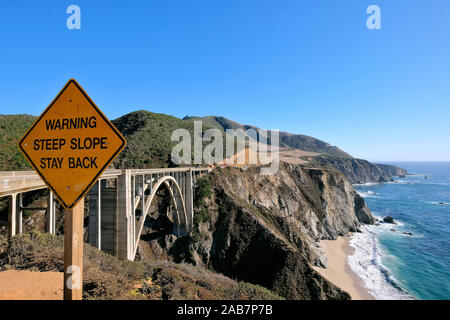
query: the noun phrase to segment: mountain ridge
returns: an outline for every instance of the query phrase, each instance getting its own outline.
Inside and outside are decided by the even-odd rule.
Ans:
[[[169,115],[139,110],[124,115],[112,121],[127,140],[127,147],[117,158],[114,162],[115,168],[148,168],[177,166],[171,162],[171,150],[178,142],[171,141],[171,134],[176,129],[182,128],[188,130],[190,134],[194,136],[194,120],[203,120],[202,131],[217,127],[224,135],[227,129],[259,129],[251,125],[243,125],[227,118],[214,116],[202,117],[184,117],[185,120]],[[356,159],[344,151],[321,140],[309,136],[280,132],[280,156],[282,161],[307,166],[331,168],[340,171],[353,183],[382,182],[390,181],[392,175],[403,176],[407,174],[406,170],[390,165],[373,164],[365,160]],[[28,115],[0,115],[0,139],[2,143],[0,147],[0,170],[22,170],[31,168],[17,147],[17,143],[21,137],[38,117]]]
[[[307,135],[288,133],[290,132],[279,131],[280,147],[286,147],[296,149],[300,149],[304,151],[317,152],[332,156],[337,156],[345,158],[352,158],[352,156],[335,146],[333,146],[326,142],[316,138]],[[224,132],[228,129],[241,129],[245,130],[252,129],[257,130],[261,129],[255,126],[242,124],[224,117],[216,116],[197,117],[193,116],[182,118],[186,121],[204,121],[209,125],[213,126]]]
[[[372,182],[386,182],[391,181],[393,176],[397,176],[402,177],[408,175],[407,171],[394,165],[384,164],[375,164],[363,159],[359,159],[355,158],[341,149],[326,142],[309,136],[280,131],[280,158],[285,162],[296,164],[301,164],[306,166],[321,167],[329,169],[334,169],[342,173],[354,184],[360,184]],[[187,116],[182,119],[188,121],[203,121],[210,126],[212,126],[224,132],[228,129],[241,129],[246,130],[250,129],[259,130],[258,127],[251,125],[244,125],[232,120],[218,116],[207,116],[203,117]]]

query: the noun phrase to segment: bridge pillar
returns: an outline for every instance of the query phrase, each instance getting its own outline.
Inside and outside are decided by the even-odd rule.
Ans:
[[[188,222],[187,229],[189,232],[192,231],[193,223],[193,212],[194,214],[193,205],[193,196],[194,192],[193,177],[192,169],[190,168],[188,169],[190,170],[186,172],[186,177],[184,186],[185,192],[185,201],[186,211]]]
[[[47,198],[46,227],[47,232],[51,234],[56,234],[56,202],[52,191],[49,191],[48,197]]]
[[[9,196],[9,201],[8,222],[8,239],[10,239],[14,236],[16,235],[16,215],[17,209],[16,194],[13,194]]]
[[[150,187],[149,185],[150,189],[149,189],[150,191],[150,195],[153,191],[153,179],[154,179],[152,174],[150,174]]]
[[[148,183],[145,179],[145,175],[142,175],[142,184],[140,188],[140,194],[141,200],[140,198],[141,210],[141,214],[144,214],[145,208],[145,190],[144,186],[147,182]],[[150,190],[150,194],[151,194],[153,187],[153,177],[154,176],[150,175],[150,184],[149,186]],[[135,239],[135,243],[137,241],[136,237]]]
[[[23,194],[21,193],[19,193],[16,205],[16,233],[17,235],[21,235],[22,234],[23,226]]]
[[[185,182],[186,181],[185,177],[186,173],[184,172],[180,172],[180,178],[179,182],[178,182],[181,189],[182,195],[183,195],[183,199],[187,198],[186,197]]]
[[[130,176],[131,182],[131,218],[130,225],[131,223],[130,242],[130,248],[131,252],[128,253],[128,259],[131,260],[135,260],[130,256],[133,255],[134,257],[134,249],[136,241],[135,237],[136,231],[136,205],[135,201],[136,197],[136,176]],[[144,189],[144,183],[141,188]]]
[[[100,250],[101,250],[101,242],[102,234],[101,230],[102,224],[101,218],[102,210],[102,195],[101,188],[105,189],[106,185],[106,180],[100,180],[95,183],[89,192],[90,197],[89,202],[89,213],[88,236],[88,243]]]
[[[117,192],[117,188],[106,188],[106,180],[102,180],[100,184],[100,210],[98,211],[100,220],[98,225],[96,220],[93,225],[89,227],[94,229],[93,236],[98,241],[102,251],[112,255],[117,255],[117,235],[116,228],[117,206],[118,201]]]
[[[117,258],[124,260],[134,260],[134,238],[132,223],[136,223],[133,221],[132,208],[132,203],[131,199],[132,195],[131,186],[131,177],[130,170],[123,170],[118,179],[117,192],[118,193],[117,200],[117,216],[116,220],[117,224],[116,226],[117,234]]]

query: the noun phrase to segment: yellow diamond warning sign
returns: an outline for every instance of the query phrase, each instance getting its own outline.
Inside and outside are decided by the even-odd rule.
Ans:
[[[33,167],[65,208],[70,209],[82,198],[118,154],[122,151],[126,144],[125,139],[108,119],[104,115],[75,80],[70,80],[28,131],[19,143],[19,147]]]

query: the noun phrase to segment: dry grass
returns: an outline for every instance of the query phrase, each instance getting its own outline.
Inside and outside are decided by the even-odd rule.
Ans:
[[[178,264],[170,262],[155,262],[149,263],[121,261],[112,256],[102,252],[85,243],[84,254],[83,299],[218,299],[259,299],[281,299],[280,297],[264,288],[246,283],[238,282],[224,276],[202,268],[186,264]],[[63,271],[63,237],[33,232],[14,238],[8,242],[0,238],[0,270],[12,269],[40,271]]]
[[[8,242],[3,242],[0,246],[0,269],[7,269],[13,266],[16,269],[29,269],[33,271],[63,271],[63,237],[51,237],[35,232],[34,233],[26,234],[20,237],[15,237]]]

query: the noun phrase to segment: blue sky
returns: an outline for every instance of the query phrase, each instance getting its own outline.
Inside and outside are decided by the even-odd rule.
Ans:
[[[140,109],[170,114],[179,117],[187,115],[218,115],[261,127],[311,135],[338,146],[357,157],[379,161],[414,160],[450,160],[450,2],[446,0],[371,0],[313,0],[309,1],[215,0],[149,0],[29,1],[15,0],[2,3],[0,7],[0,114],[24,113],[39,115],[71,77],[77,80],[109,118],[113,119],[129,112]],[[72,4],[80,5],[82,30],[67,30],[66,25],[66,8]],[[368,30],[366,26],[366,8],[372,4],[380,5],[382,30]]]

